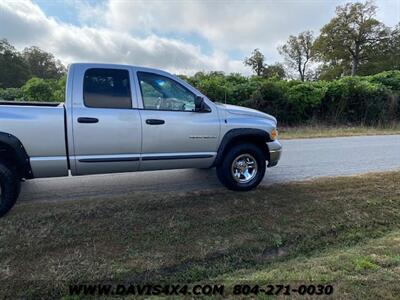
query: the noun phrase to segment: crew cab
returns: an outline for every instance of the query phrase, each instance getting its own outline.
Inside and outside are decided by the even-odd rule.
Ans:
[[[277,138],[277,121],[273,116],[252,109],[213,102],[196,89],[180,78],[163,71],[150,68],[122,65],[80,63],[69,65],[66,87],[65,103],[0,102],[0,181],[1,191],[0,216],[7,214],[18,198],[21,181],[37,178],[123,172],[191,168],[215,168],[219,179],[223,185],[232,190],[246,191],[255,188],[263,178],[267,167],[275,166],[280,158],[281,146]]]

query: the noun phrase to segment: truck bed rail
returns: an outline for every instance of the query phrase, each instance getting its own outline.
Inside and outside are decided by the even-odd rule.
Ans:
[[[24,101],[8,101],[0,100],[0,105],[6,105],[25,106],[39,106],[52,107],[56,107],[63,103],[61,102],[42,102]]]

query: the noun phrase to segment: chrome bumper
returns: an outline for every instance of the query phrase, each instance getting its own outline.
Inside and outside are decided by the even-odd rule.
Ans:
[[[266,143],[269,153],[269,161],[267,167],[272,167],[277,165],[279,160],[280,160],[282,150],[282,146],[278,140],[274,140],[276,141]]]

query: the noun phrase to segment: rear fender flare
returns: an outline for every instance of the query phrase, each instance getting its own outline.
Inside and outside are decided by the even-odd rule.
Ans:
[[[0,146],[2,144],[7,146],[11,152],[14,162],[16,165],[19,174],[21,178],[29,179],[33,178],[33,174],[30,163],[29,157],[23,145],[20,140],[13,135],[5,132],[0,132]],[[2,154],[0,151],[0,158]]]

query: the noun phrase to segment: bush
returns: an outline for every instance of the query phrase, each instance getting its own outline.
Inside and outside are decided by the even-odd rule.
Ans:
[[[267,80],[262,83],[253,93],[250,100],[242,102],[241,104],[266,112],[275,116],[282,122],[290,122],[290,116],[286,113],[290,110],[286,97],[287,85],[285,81],[281,81]]]
[[[65,97],[65,90],[66,78],[65,76],[58,80],[47,80],[35,77],[31,79],[21,88],[23,95],[24,99],[28,101],[36,101],[53,102],[51,101],[59,102],[63,102]]]
[[[23,97],[22,90],[19,88],[8,88],[4,89],[0,89],[0,100],[18,100],[22,98]]]
[[[237,74],[225,75],[219,72],[204,73],[200,72],[191,77],[183,77],[214,101],[225,102],[247,106],[275,115],[281,123],[290,125],[304,123],[314,120],[339,124],[345,124],[349,123],[371,125],[388,123],[399,118],[400,114],[399,96],[400,92],[400,71],[387,71],[372,76],[362,77],[346,77],[332,81],[303,82],[297,81],[285,81],[254,76],[249,78]]]
[[[225,99],[231,98],[231,91],[224,77],[220,76],[213,76],[211,77],[205,78],[202,80],[198,82],[197,88],[204,94],[211,99],[215,101],[221,102],[225,102]]]
[[[23,87],[22,85],[22,90],[24,97],[25,100],[30,101],[51,101],[53,95],[53,91],[52,84],[49,80],[39,79],[41,78],[34,77],[29,80]]]
[[[379,73],[372,76],[365,77],[371,82],[381,84],[394,91],[396,91],[400,92],[400,71],[384,71],[386,72]]]
[[[259,77],[255,77],[247,78],[242,75],[233,73],[229,75],[225,75],[221,72],[212,72],[208,73],[198,72],[193,77],[179,76],[194,86],[213,101],[225,103],[236,104],[250,99],[252,94],[264,79]]]
[[[291,119],[291,123],[300,123],[309,120],[314,117],[315,111],[319,108],[327,90],[327,85],[323,82],[307,82],[294,85],[288,89],[287,94],[287,99],[291,107],[292,114]]]
[[[355,123],[371,125],[388,121],[388,110],[392,93],[388,88],[381,84],[377,83],[373,83],[361,77],[345,77],[335,81],[329,82],[327,89],[326,95],[322,104],[320,118],[327,117],[332,123]]]
[[[65,75],[62,77],[53,84],[53,97],[54,101],[59,102],[65,102],[66,83],[66,75]]]

